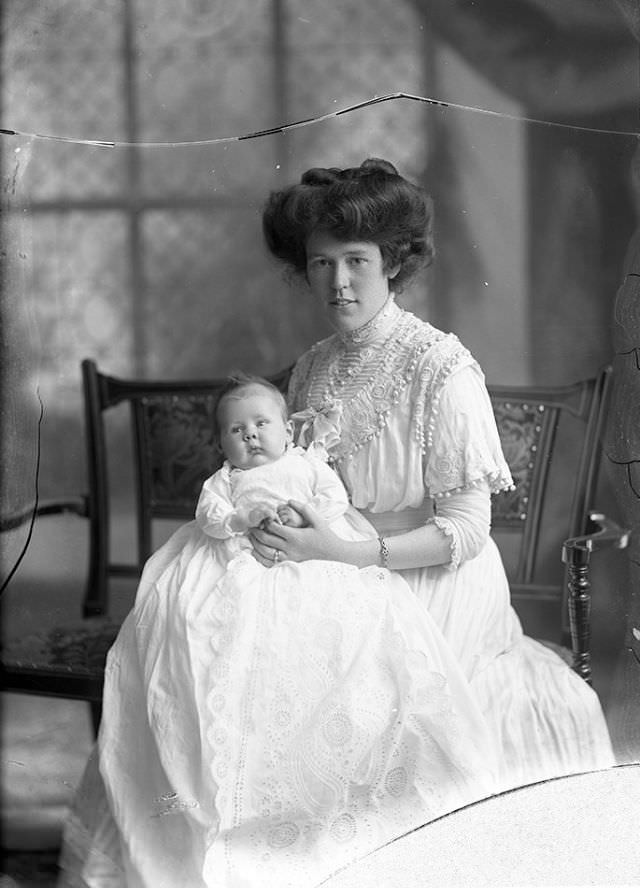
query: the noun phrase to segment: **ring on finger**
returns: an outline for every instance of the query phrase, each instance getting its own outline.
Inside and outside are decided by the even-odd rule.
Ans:
[[[280,556],[280,552],[278,549],[274,548],[273,553],[274,551],[273,558],[274,563],[275,563],[279,562]]]

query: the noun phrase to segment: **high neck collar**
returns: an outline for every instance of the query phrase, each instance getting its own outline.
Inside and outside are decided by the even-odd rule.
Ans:
[[[348,348],[356,348],[373,343],[385,335],[391,328],[401,311],[395,302],[395,293],[390,293],[385,303],[373,317],[360,327],[350,331],[338,331],[336,335],[344,346]]]

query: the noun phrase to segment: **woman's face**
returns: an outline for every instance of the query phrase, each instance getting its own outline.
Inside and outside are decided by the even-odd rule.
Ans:
[[[312,293],[324,306],[331,324],[337,331],[346,332],[355,330],[374,317],[387,300],[390,290],[390,280],[398,273],[398,268],[385,271],[381,251],[377,244],[364,241],[340,241],[326,231],[316,230],[309,238],[306,245],[307,262],[306,275]]]

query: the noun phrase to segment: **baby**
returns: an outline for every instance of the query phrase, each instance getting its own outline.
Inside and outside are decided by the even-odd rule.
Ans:
[[[105,711],[100,738],[100,770],[122,819],[123,851],[136,885],[168,885],[163,867],[165,848],[193,874],[183,885],[317,886],[331,868],[424,822],[425,817],[465,799],[466,774],[485,767],[485,745],[474,745],[482,726],[479,713],[468,736],[454,733],[467,716],[470,699],[461,690],[457,673],[446,674],[451,655],[429,613],[400,574],[373,565],[365,568],[326,559],[287,560],[274,548],[269,566],[254,556],[248,530],[264,520],[300,522],[295,506],[310,505],[342,539],[367,539],[352,519],[345,488],[323,458],[339,431],[339,417],[287,416],[283,395],[262,379],[241,379],[228,384],[216,408],[216,436],[226,460],[203,485],[195,519],[180,527],[146,565],[133,608],[115,643],[106,672]],[[314,421],[314,439],[306,450],[292,444],[292,422]],[[149,800],[169,799],[172,818],[150,813]],[[440,740],[452,734],[457,740],[451,751]],[[374,540],[374,527],[361,518]],[[444,785],[454,794],[443,801]]]
[[[203,532],[220,540],[246,537],[248,530],[270,520],[296,527],[306,526],[303,517],[290,504],[290,500],[310,505],[322,516],[332,522],[344,515],[349,505],[346,492],[339,478],[313,448],[306,451],[293,445],[293,423],[288,417],[286,403],[282,394],[273,384],[259,377],[242,376],[231,379],[220,395],[215,413],[217,443],[226,458],[222,467],[204,483],[196,511],[196,521]]]

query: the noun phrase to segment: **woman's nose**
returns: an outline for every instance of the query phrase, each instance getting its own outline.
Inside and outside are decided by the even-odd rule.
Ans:
[[[346,265],[337,261],[333,269],[333,275],[332,284],[335,290],[339,290],[344,289],[348,284],[348,277]]]

